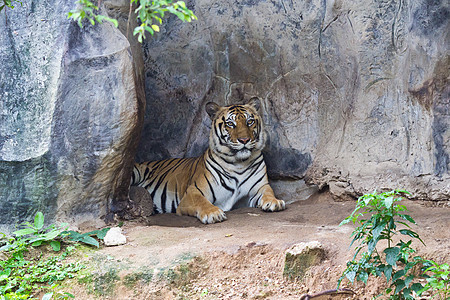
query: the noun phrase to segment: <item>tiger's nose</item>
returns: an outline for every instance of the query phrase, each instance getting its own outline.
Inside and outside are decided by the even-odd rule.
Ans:
[[[250,139],[248,138],[238,138],[238,141],[243,144],[245,145],[245,144],[249,142]]]

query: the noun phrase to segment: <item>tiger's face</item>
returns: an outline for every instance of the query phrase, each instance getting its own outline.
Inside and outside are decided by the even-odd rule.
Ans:
[[[262,120],[258,113],[260,102],[258,98],[252,98],[249,102],[243,105],[233,105],[222,107],[213,102],[207,103],[206,110],[212,120],[212,126],[210,134],[210,148],[223,159],[229,162],[234,162],[245,161],[264,148],[265,142],[265,135]]]

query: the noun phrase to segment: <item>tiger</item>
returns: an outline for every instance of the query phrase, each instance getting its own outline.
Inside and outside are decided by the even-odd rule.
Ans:
[[[134,164],[131,181],[131,185],[145,188],[150,194],[154,204],[154,213],[172,213],[197,217],[204,225],[223,221],[227,219],[225,211],[229,211],[239,202],[248,207],[258,207],[265,211],[280,211],[285,209],[285,202],[276,198],[269,183],[262,151],[266,141],[266,134],[262,120],[258,112],[261,104],[259,98],[253,97],[246,104],[238,105],[220,106],[213,102],[209,102],[204,106],[212,122],[209,137],[209,147],[201,156],[192,158],[178,158],[138,163]]]

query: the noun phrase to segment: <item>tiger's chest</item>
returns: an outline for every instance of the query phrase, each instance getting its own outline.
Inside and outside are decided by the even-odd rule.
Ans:
[[[210,199],[208,199],[211,203],[225,211],[230,211],[239,201],[239,207],[244,206],[253,206],[252,203],[258,200],[258,191],[263,185],[267,184],[266,169],[262,156],[261,157],[245,168],[237,170],[234,172],[225,171],[224,169],[216,168],[212,168],[211,172],[214,178],[211,191]]]

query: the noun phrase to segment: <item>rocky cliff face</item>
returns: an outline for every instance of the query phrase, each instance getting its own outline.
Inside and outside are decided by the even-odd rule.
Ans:
[[[262,100],[262,112],[269,134],[269,141],[265,153],[270,176],[276,180],[279,193],[291,188],[293,199],[305,189],[304,181],[329,190],[339,199],[354,197],[368,191],[397,188],[408,189],[417,198],[432,200],[449,200],[450,194],[449,40],[449,5],[447,1],[286,1],[239,1],[193,0],[187,2],[199,18],[196,22],[183,24],[174,17],[170,17],[160,33],[146,40],[142,50],[129,33],[134,23],[127,24],[129,4],[127,0],[102,1],[105,11],[119,19],[119,31],[109,24],[81,29],[66,19],[66,13],[74,6],[73,1],[27,1],[0,14],[0,224],[12,224],[42,210],[48,216],[68,220],[103,219],[123,210],[126,203],[130,170],[141,125],[143,129],[136,160],[145,160],[198,155],[206,149],[210,122],[204,111],[205,102],[214,101],[222,105],[238,102],[257,96]],[[146,97],[147,103],[144,123],[143,118]]]
[[[0,224],[10,225],[34,215],[37,210],[43,211],[49,219],[56,218],[79,223],[85,220],[105,218],[110,212],[119,209],[120,203],[127,199],[131,163],[133,159],[139,121],[138,104],[138,88],[135,83],[136,73],[134,69],[130,45],[124,35],[110,24],[80,29],[76,24],[67,20],[67,12],[75,7],[73,1],[31,1],[0,13],[0,118]]]
[[[450,196],[449,149],[450,144],[449,87],[449,4],[445,1],[417,1],[413,2],[377,1],[223,1],[198,0],[188,2],[200,20],[188,25],[171,18],[164,30],[145,44],[145,60],[147,107],[142,139],[138,151],[138,160],[198,155],[206,148],[207,134],[210,125],[203,107],[209,100],[225,105],[255,96],[262,98],[264,116],[270,139],[265,155],[271,178],[296,180],[306,177],[307,182],[329,189],[339,199],[354,197],[368,191],[401,188],[411,191],[417,199],[448,200]]]

